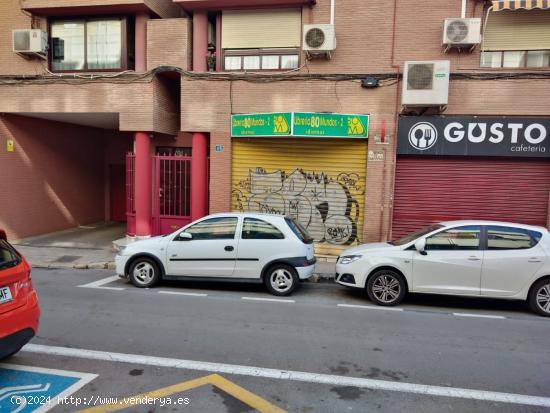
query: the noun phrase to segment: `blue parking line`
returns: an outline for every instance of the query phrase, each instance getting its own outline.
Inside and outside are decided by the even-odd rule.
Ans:
[[[8,364],[0,364],[0,412],[19,413],[46,412],[58,404],[63,404],[63,400],[75,392],[97,376],[92,374],[41,368]]]

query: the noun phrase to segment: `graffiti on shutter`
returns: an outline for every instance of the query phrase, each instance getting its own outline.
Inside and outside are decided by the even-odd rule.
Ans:
[[[362,184],[364,180],[355,173],[340,173],[334,176],[324,171],[308,171],[301,169],[295,169],[290,171],[280,170],[267,170],[261,167],[257,167],[249,170],[248,178],[237,182],[232,189],[233,204],[240,212],[252,212],[282,214],[293,217],[305,227],[317,243],[326,243],[334,245],[348,245],[359,242],[358,229],[360,211],[360,205],[357,197],[364,197],[365,190]]]

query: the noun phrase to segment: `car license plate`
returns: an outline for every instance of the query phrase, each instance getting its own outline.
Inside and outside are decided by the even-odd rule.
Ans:
[[[7,287],[0,287],[0,304],[12,301],[12,295],[9,287],[5,286]]]

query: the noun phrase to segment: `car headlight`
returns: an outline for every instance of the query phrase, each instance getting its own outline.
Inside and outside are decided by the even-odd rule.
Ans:
[[[346,255],[348,256],[344,256],[340,257],[340,259],[339,263],[342,264],[349,264],[361,258],[363,256],[361,255]]]

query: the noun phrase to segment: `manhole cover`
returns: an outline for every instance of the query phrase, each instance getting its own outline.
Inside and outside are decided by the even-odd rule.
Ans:
[[[68,263],[73,262],[80,258],[82,258],[82,256],[75,256],[65,255],[58,258],[54,261],[52,262]]]

